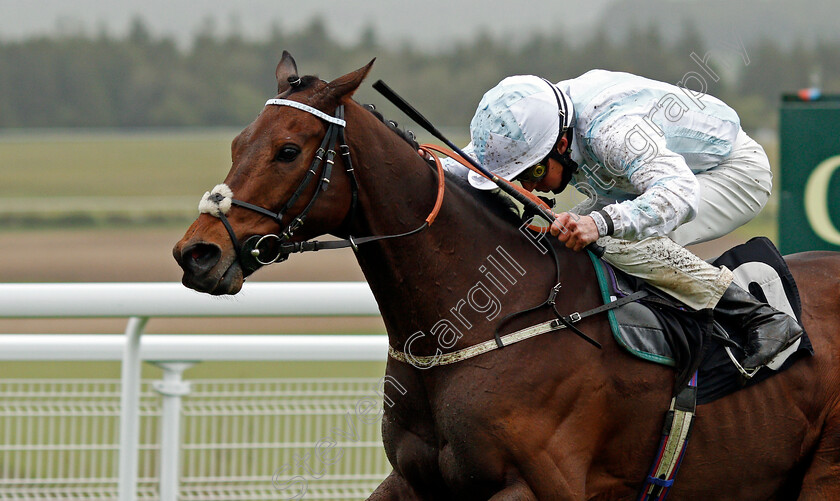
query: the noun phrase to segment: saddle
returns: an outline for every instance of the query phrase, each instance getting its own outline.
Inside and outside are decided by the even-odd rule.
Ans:
[[[637,278],[628,275],[598,259],[593,259],[604,301],[607,304],[643,290],[648,292],[647,296],[625,304],[607,312],[614,338],[620,346],[633,355],[647,361],[672,367],[678,372],[675,392],[687,385],[692,376],[697,372],[697,404],[708,403],[746,387],[753,385],[785,370],[797,360],[815,353],[806,333],[796,342],[777,356],[773,361],[749,378],[745,378],[734,361],[743,358],[742,346],[746,345],[746,333],[739,330],[736,326],[718,323],[711,310],[694,311]],[[764,237],[757,237],[732,249],[710,262],[715,266],[725,266],[733,272],[736,283],[759,299],[792,316],[801,323],[801,303],[795,282],[783,258],[770,240]]]

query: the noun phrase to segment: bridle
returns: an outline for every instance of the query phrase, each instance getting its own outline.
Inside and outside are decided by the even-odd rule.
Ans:
[[[344,105],[339,105],[332,116],[301,102],[285,99],[269,99],[264,105],[287,106],[307,112],[329,123],[326,133],[303,179],[290,197],[277,212],[234,198],[232,190],[225,184],[218,185],[210,192],[205,193],[199,205],[199,211],[219,218],[225,227],[234,247],[239,262],[244,271],[252,272],[262,266],[286,260],[293,253],[350,247],[356,252],[359,245],[374,241],[407,236],[421,232],[432,224],[442,204],[445,183],[442,165],[437,160],[438,188],[437,199],[433,210],[420,226],[408,232],[393,235],[358,237],[350,236],[344,240],[320,242],[315,240],[296,242],[290,242],[291,238],[304,224],[320,194],[328,189],[337,151],[340,151],[344,166],[350,180],[351,190],[351,202],[348,218],[355,213],[358,200],[358,183],[352,163],[350,151],[344,136],[346,125],[344,118]],[[252,235],[241,244],[226,215],[233,205],[256,212],[273,220],[281,227],[280,234]],[[320,175],[315,192],[302,211],[284,226],[282,221],[290,208],[296,204],[302,194],[317,175],[320,168]]]

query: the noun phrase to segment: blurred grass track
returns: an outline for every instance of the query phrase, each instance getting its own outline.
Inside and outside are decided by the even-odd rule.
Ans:
[[[125,132],[37,132],[0,134],[0,169],[6,194],[14,197],[143,196],[192,196],[197,199],[206,191],[222,181],[230,167],[230,143],[238,132],[230,129],[184,130],[174,129],[170,131],[165,130]]]

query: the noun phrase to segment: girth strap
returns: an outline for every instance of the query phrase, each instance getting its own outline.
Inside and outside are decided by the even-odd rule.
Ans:
[[[663,501],[667,496],[673,484],[685,452],[694,420],[697,395],[697,372],[678,395],[673,398],[663,427],[662,436],[655,460],[639,494],[638,501]]]

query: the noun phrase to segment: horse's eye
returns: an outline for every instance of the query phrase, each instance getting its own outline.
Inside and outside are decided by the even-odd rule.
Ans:
[[[298,147],[290,145],[286,145],[279,150],[275,156],[275,161],[284,162],[290,162],[294,160],[300,152],[300,150]]]

